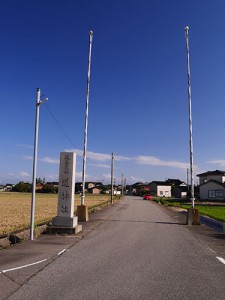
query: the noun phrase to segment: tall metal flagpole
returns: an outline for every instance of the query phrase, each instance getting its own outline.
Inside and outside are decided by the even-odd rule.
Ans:
[[[189,28],[187,25],[185,28],[186,41],[187,59],[187,69],[188,87],[188,96],[189,114],[189,124],[190,142],[190,166],[191,192],[191,196],[192,208],[194,208],[194,200],[195,202],[194,193],[194,188],[193,169],[193,149],[192,130],[192,117],[191,98],[191,91],[190,72],[190,68],[189,41]]]
[[[40,97],[41,93],[40,88],[37,88],[36,99],[36,110],[35,129],[34,146],[33,165],[33,170],[32,189],[32,196],[31,211],[31,215],[30,234],[30,239],[33,240],[34,224],[34,219],[35,205],[35,201],[36,183],[36,177],[37,161],[38,141],[39,121],[39,113],[40,105],[44,102],[48,100],[48,98],[42,101],[40,101]]]
[[[85,121],[84,140],[83,160],[82,182],[82,190],[81,201],[81,205],[84,205],[85,199],[85,186],[86,168],[86,161],[87,143],[87,139],[88,121],[88,111],[89,99],[90,81],[90,76],[91,58],[92,43],[93,37],[93,33],[94,32],[90,31],[89,36],[89,46],[88,65],[87,86],[86,93],[86,108]]]

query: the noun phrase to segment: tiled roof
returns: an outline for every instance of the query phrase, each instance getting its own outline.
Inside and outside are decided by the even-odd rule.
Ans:
[[[219,182],[215,180],[209,180],[205,182],[198,186],[202,186],[205,185],[209,183],[213,183],[212,182],[222,186],[225,187],[225,183]]]
[[[204,176],[204,177],[210,175],[225,175],[225,171],[220,170],[217,170],[213,171],[207,171],[207,172],[196,175],[197,176],[199,177]]]
[[[156,185],[167,186],[171,186],[171,183],[170,183],[163,181],[153,181],[149,184],[155,183]]]

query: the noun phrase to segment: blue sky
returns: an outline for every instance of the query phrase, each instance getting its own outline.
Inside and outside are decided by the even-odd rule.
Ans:
[[[58,181],[59,157],[61,151],[73,151],[77,152],[76,181],[81,181],[87,71],[88,43],[90,29],[94,31],[92,54],[88,138],[87,181],[99,180],[105,183],[110,182],[110,165],[111,152],[115,153],[115,181],[119,184],[123,173],[128,183],[176,178],[186,181],[186,171],[189,166],[189,138],[186,52],[184,26],[189,25],[192,101],[193,139],[195,174],[214,169],[225,169],[225,116],[225,2],[221,0],[201,0],[197,1],[167,0],[46,0],[9,0],[1,1],[0,20],[1,36],[0,59],[1,114],[0,183],[15,183],[21,180],[31,182],[34,133],[36,90],[39,86],[44,97],[49,97],[48,103],[41,106],[40,115],[37,177],[45,177],[47,181]]]

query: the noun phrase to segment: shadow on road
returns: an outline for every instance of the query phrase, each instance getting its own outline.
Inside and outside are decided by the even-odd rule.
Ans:
[[[185,223],[171,222],[154,222],[158,224],[162,224],[175,225],[187,225]]]
[[[132,220],[116,219],[109,219],[104,221],[109,222],[123,222],[127,223],[125,222],[132,223],[142,223],[157,224],[161,224],[176,225],[185,225],[184,223],[172,222],[162,222],[156,221],[140,220]]]

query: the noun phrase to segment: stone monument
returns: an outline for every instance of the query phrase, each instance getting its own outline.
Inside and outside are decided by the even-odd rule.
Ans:
[[[82,230],[82,225],[78,225],[78,217],[74,215],[74,203],[75,181],[75,177],[76,155],[74,152],[61,152],[60,155],[59,181],[58,200],[57,216],[53,219],[52,226],[48,226],[48,232],[64,233],[68,233],[75,234]]]

